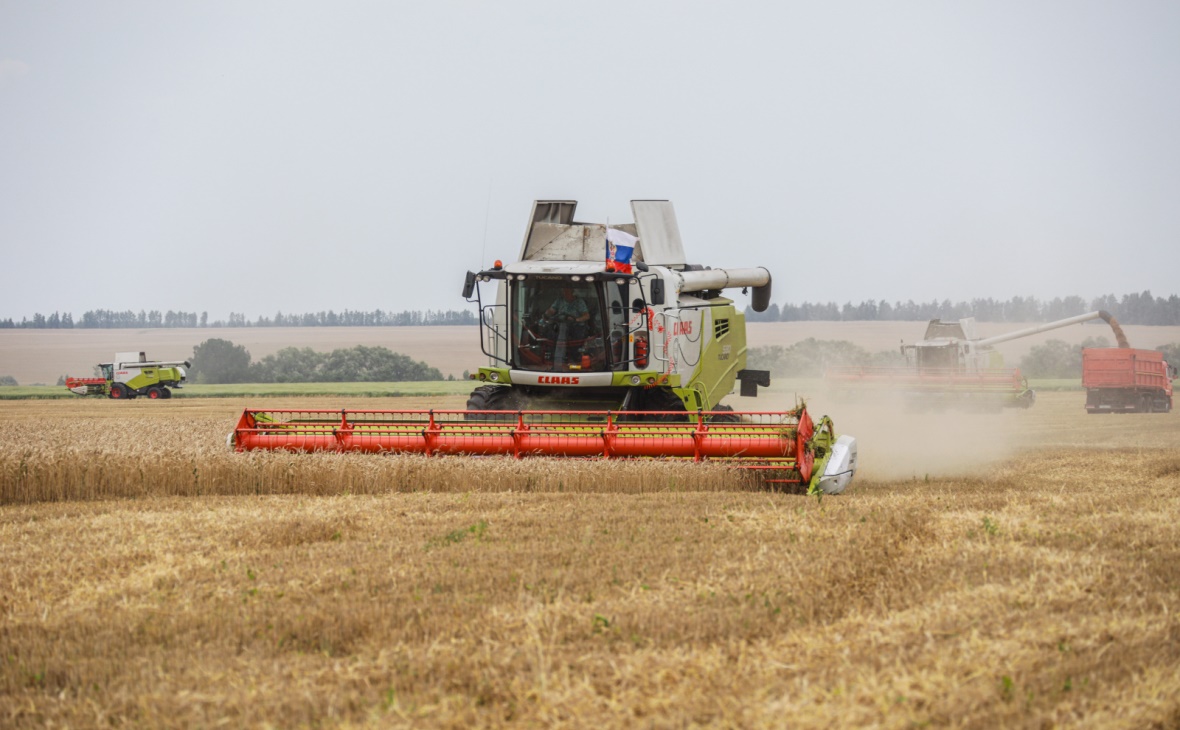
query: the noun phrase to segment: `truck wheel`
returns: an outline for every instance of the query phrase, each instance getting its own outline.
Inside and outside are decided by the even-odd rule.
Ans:
[[[147,389],[146,396],[150,399],[161,399],[165,397],[163,389],[157,386],[152,386]]]
[[[116,383],[111,386],[109,394],[110,399],[127,399],[130,397],[126,386],[121,383]]]

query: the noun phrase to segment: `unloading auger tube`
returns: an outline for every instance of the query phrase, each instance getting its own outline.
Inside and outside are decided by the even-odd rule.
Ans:
[[[637,420],[634,414],[577,411],[339,410],[292,410],[246,409],[226,441],[237,451],[272,450],[299,452],[351,452],[481,456],[628,459],[660,459],[714,462],[755,472],[767,486],[804,485],[812,493],[838,494],[845,490],[857,467],[856,439],[845,434],[837,437],[827,416],[814,423],[804,405],[794,410],[781,412],[746,412],[644,413],[652,420]]]
[[[1103,319],[1110,326],[1120,348],[1129,348],[1130,346],[1124,332],[1115,318],[1109,313],[1104,310],[1100,310],[1072,317],[979,340],[974,343],[978,347],[984,347],[1016,339],[1046,331],[1097,319]]]
[[[763,312],[769,307],[771,293],[771,276],[767,268],[758,267],[754,268],[728,268],[688,270],[677,272],[682,282],[682,292],[718,291],[730,288],[744,287],[754,287],[750,305],[754,311]]]

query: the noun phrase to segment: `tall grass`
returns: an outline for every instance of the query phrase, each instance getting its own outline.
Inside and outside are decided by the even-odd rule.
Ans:
[[[34,423],[0,422],[0,441],[7,445],[0,455],[0,504],[79,500],[183,496],[304,494],[317,496],[401,492],[521,491],[631,493],[752,489],[754,484],[747,476],[721,466],[652,462],[624,466],[613,462],[463,457],[433,458],[410,455],[377,456],[348,453],[293,454],[278,452],[235,453],[225,445],[232,419],[193,416],[176,422],[121,415],[100,422],[49,419]]]

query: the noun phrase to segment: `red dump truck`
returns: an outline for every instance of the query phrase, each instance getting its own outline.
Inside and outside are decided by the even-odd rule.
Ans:
[[[1082,382],[1087,392],[1086,409],[1088,413],[1162,413],[1171,411],[1173,398],[1172,381],[1177,371],[1164,360],[1163,353],[1158,351],[1128,348],[1084,348],[1082,352],[1083,369]]]

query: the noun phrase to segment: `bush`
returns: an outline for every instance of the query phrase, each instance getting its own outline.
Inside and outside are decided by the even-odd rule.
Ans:
[[[252,381],[259,382],[291,383],[308,382],[318,382],[318,375],[326,355],[307,348],[285,347],[273,355],[268,355],[252,366]]]
[[[789,346],[767,346],[748,349],[748,368],[768,370],[774,375],[782,377],[820,377],[828,367],[846,366],[887,366],[904,364],[904,359],[899,351],[885,351],[872,353],[848,341],[831,341],[808,338]]]
[[[338,349],[329,354],[323,366],[321,380],[327,382],[397,382],[443,380],[443,376],[439,370],[383,347],[356,346],[350,349]]]
[[[1101,348],[1110,347],[1109,341],[1104,337],[1088,337],[1079,345],[1070,345],[1062,340],[1052,339],[1042,345],[1034,346],[1021,361],[1020,368],[1024,376],[1038,378],[1081,378],[1082,370],[1082,350],[1088,348]]]
[[[0,386],[18,386],[19,384],[17,380],[13,376],[9,375],[0,376]]]
[[[195,347],[189,377],[195,383],[210,384],[221,383],[397,382],[436,381],[445,379],[438,369],[383,347],[360,346],[323,353],[307,348],[287,347],[254,363],[245,347],[223,339],[210,339]]]
[[[250,374],[250,364],[251,356],[244,346],[237,345],[227,340],[214,338],[205,341],[195,347],[189,377],[195,383],[205,384],[236,383],[248,382]]]
[[[1173,344],[1159,346],[1155,349],[1163,353],[1165,361],[1170,365],[1176,367],[1180,367],[1180,343],[1171,343]]]
[[[443,375],[438,369],[383,347],[356,346],[352,348],[335,350],[330,353],[320,353],[308,348],[286,348],[263,358],[251,367],[251,375],[255,382],[295,383],[300,382],[403,382],[443,380]]]

